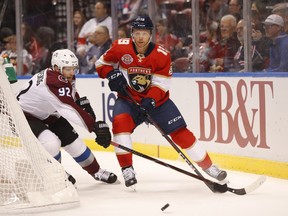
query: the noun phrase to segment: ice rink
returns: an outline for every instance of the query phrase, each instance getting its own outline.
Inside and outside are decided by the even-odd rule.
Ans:
[[[288,181],[269,177],[263,185],[255,191],[247,195],[241,196],[228,192],[221,194],[212,193],[203,182],[147,160],[134,155],[134,167],[137,174],[138,183],[136,186],[136,191],[125,187],[119,166],[114,153],[100,152],[94,152],[102,168],[115,172],[122,184],[109,185],[96,181],[84,171],[68,156],[63,151],[63,166],[77,179],[77,189],[80,199],[80,205],[73,208],[43,213],[26,213],[20,215],[29,215],[77,216],[86,216],[90,215],[101,216],[159,216],[157,215],[182,216],[186,215],[193,216],[259,216],[288,216],[288,210],[287,206],[288,200]],[[228,186],[234,188],[239,188],[244,187],[256,180],[258,176],[253,174],[231,171],[228,170],[230,184]],[[172,161],[164,160],[171,164],[190,171],[190,169],[186,163],[179,161]],[[167,203],[171,204],[164,212],[160,209]]]

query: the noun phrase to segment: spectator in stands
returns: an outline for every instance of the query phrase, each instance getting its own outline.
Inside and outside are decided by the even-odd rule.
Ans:
[[[109,11],[108,4],[104,1],[100,0],[95,4],[94,13],[95,17],[90,19],[84,24],[79,33],[79,37],[81,38],[85,37],[86,38],[88,37],[90,33],[94,33],[92,29],[95,29],[98,25],[102,25],[106,26],[109,30],[109,35],[112,35],[112,19],[110,15],[108,13],[108,9]]]
[[[108,15],[109,5],[105,1],[99,0],[95,5],[95,13],[95,17],[87,21],[83,26],[80,32],[78,37],[77,52],[78,54],[83,55],[85,54],[91,45],[87,46],[86,45],[86,40],[94,31],[97,26],[102,25],[103,25],[107,27],[109,31],[109,35],[112,36],[112,20],[111,16]]]
[[[73,1],[73,8],[76,10],[81,10],[85,15],[86,19],[90,19],[90,18],[94,17],[94,8],[96,1],[97,0],[84,0],[86,1],[80,0],[76,0],[78,1]]]
[[[276,4],[273,8],[272,13],[275,14],[279,15],[283,18],[284,22],[284,32],[287,33],[288,33],[288,3],[278,3],[280,4]]]
[[[162,46],[171,53],[171,57],[172,61],[178,56],[176,54],[178,49],[179,51],[183,46],[183,44],[181,40],[175,35],[171,33],[170,32],[168,28],[168,23],[163,18],[156,23],[156,43],[157,43]]]
[[[6,50],[9,50],[10,48],[10,44],[8,42],[8,37],[12,35],[13,35],[13,30],[7,27],[4,27],[0,29],[0,53],[1,53]]]
[[[234,68],[232,68],[236,71],[243,72],[244,70],[245,63],[244,54],[244,20],[242,19],[238,22],[237,27],[237,37],[241,45],[238,50],[234,57]],[[259,41],[254,41],[253,40],[251,49],[252,67],[252,71],[263,71],[265,68],[265,62],[267,61],[268,57],[265,53],[260,53],[256,44],[261,44],[256,42],[258,42]],[[253,23],[252,25],[252,30],[255,25]]]
[[[228,5],[224,2],[221,0],[208,0],[209,8],[207,12],[207,16],[209,19],[218,22],[219,24],[221,19],[224,15],[228,14]]]
[[[122,9],[122,18],[125,18],[126,16],[126,19],[129,17],[132,11],[133,7],[137,7],[137,9],[140,8],[141,1],[137,0],[125,0],[125,2]]]
[[[124,27],[119,27],[118,30],[118,36],[117,34],[118,39],[125,38],[129,38],[130,37],[128,32],[128,28],[127,30],[126,26],[122,26]]]
[[[22,34],[23,40],[23,47],[31,54],[34,59],[36,55],[37,56],[39,44],[38,43],[37,37],[29,24],[25,22],[24,21],[21,25]]]
[[[120,26],[123,26],[130,23],[132,21],[140,14],[142,15],[148,13],[148,1],[146,0],[126,0],[125,3],[124,7],[122,11],[122,20],[119,21]]]
[[[237,22],[239,22],[242,18],[243,17],[242,14],[243,1],[241,0],[230,0],[228,4],[229,8],[229,14],[233,15],[236,19]]]
[[[201,31],[205,31],[206,26],[207,22],[207,13],[209,8],[208,1],[209,0],[199,0],[199,26]]]
[[[236,22],[236,18],[232,15],[226,15],[221,18],[220,26],[221,38],[220,44],[221,42],[221,49],[217,51],[215,58],[213,60],[213,64],[210,68],[210,72],[228,72],[232,70],[233,70],[234,61],[234,57],[240,45],[240,43],[237,38],[236,27],[237,23]]]
[[[42,26],[37,29],[36,33],[38,40],[38,45],[37,56],[34,56],[33,59],[34,67],[33,74],[38,72],[46,68],[50,61],[49,62],[50,49],[53,45],[56,38],[55,31],[51,28],[47,26]]]
[[[31,53],[30,55],[26,49],[23,49],[22,52],[22,57],[21,55],[23,62],[23,68],[21,69],[17,68],[17,50],[16,39],[16,35],[11,35],[5,39],[7,43],[6,44],[6,50],[2,51],[1,56],[4,54],[6,54],[9,56],[10,60],[18,74],[22,75],[31,74],[32,72],[33,67],[32,66],[32,58]]]
[[[266,35],[267,37],[272,39],[272,43],[270,49],[270,61],[269,66],[267,69],[268,72],[288,72],[288,51],[287,53],[288,47],[288,36],[287,34],[283,32],[284,22],[283,18],[280,16],[275,14],[271,14],[273,15],[268,16],[265,21],[264,23]]]
[[[254,0],[251,6],[251,14],[252,12],[251,22],[255,24],[255,30],[254,35],[253,37],[258,39],[259,40],[264,34],[265,36],[265,31],[263,26],[263,22],[268,15],[266,15],[267,13],[267,11],[265,7],[266,5],[259,0]]]
[[[80,69],[80,73],[85,74],[90,74],[95,73],[96,69],[95,68],[95,63],[100,57],[102,55],[111,47],[112,43],[110,37],[108,28],[105,26],[97,26],[94,33],[88,37],[89,42],[94,45],[87,51],[87,53],[83,56],[79,56]]]
[[[73,16],[74,32],[74,40],[76,40],[77,42],[78,36],[83,26],[86,22],[87,21],[85,16],[83,12],[79,9],[76,9],[74,12]]]
[[[202,42],[200,45],[199,53],[200,71],[201,72],[208,72],[210,69],[211,64],[212,66],[212,61],[216,58],[218,51],[222,49],[220,42],[220,31],[219,24],[215,21],[210,20],[207,18],[206,28],[207,30],[201,34]]]

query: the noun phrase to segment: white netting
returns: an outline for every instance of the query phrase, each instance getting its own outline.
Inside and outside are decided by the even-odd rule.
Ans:
[[[49,155],[41,145],[33,134],[27,122],[12,90],[2,66],[0,66],[0,212],[15,209],[20,209],[42,207],[56,205],[70,204],[79,202],[77,193],[75,189],[67,179],[65,172],[60,164]]]

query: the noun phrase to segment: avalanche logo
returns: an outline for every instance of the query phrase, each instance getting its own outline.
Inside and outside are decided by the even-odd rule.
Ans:
[[[63,75],[59,75],[58,78],[59,81],[66,83],[68,83],[68,81]]]
[[[133,61],[133,59],[131,55],[127,54],[125,54],[125,55],[121,57],[122,62],[126,64],[127,65],[132,63]]]

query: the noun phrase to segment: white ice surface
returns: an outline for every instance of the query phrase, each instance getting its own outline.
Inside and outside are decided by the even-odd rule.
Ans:
[[[165,216],[182,216],[186,215],[193,216],[278,216],[288,216],[288,181],[276,178],[268,177],[265,183],[255,191],[242,197],[229,192],[222,194],[216,194],[211,192],[203,182],[177,172],[148,160],[134,156],[134,167],[137,174],[138,183],[134,192],[131,188],[126,188],[121,173],[116,157],[114,153],[94,152],[102,168],[112,171],[117,175],[122,184],[110,185],[96,181],[78,166],[67,154],[63,152],[63,166],[77,179],[77,189],[80,199],[80,206],[71,209],[52,211],[44,213],[26,214],[20,215],[59,216],[147,216]],[[240,188],[249,184],[256,180],[259,176],[252,174],[232,171],[228,170],[229,180],[230,182],[229,187],[236,188]],[[164,160],[168,163],[190,171],[188,165],[183,162]],[[160,209],[167,203],[171,204],[164,212]]]

